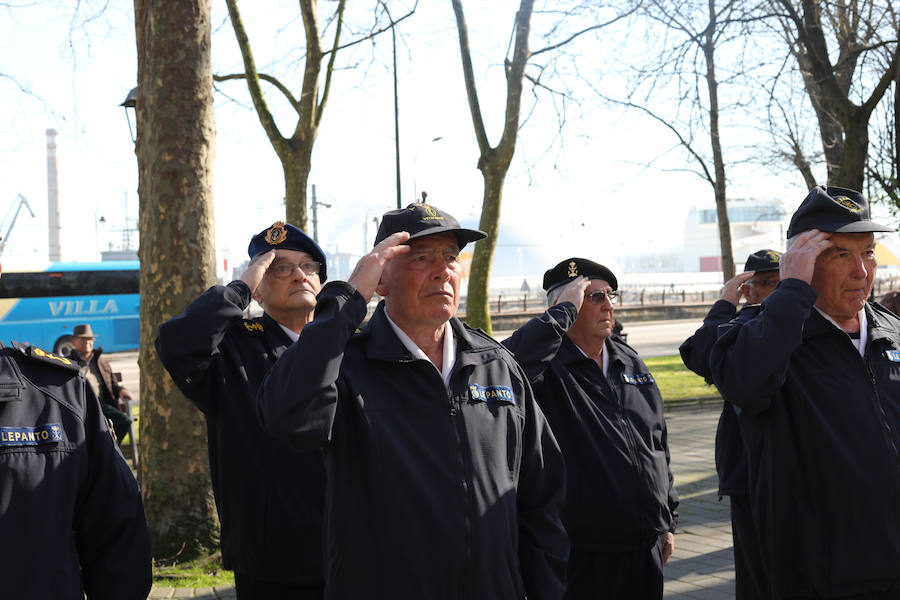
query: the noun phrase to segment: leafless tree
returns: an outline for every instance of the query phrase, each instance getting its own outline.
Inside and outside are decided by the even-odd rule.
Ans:
[[[297,97],[282,80],[270,74],[258,72],[247,33],[239,9],[237,0],[225,0],[243,60],[244,73],[214,76],[217,82],[239,79],[245,80],[259,120],[282,165],[285,181],[286,218],[302,229],[307,230],[307,191],[312,162],[312,152],[327,102],[339,51],[366,40],[370,40],[379,34],[392,28],[412,15],[416,7],[393,20],[383,1],[374,2],[376,21],[370,30],[346,43],[341,42],[345,21],[346,0],[338,0],[335,9],[325,21],[333,25],[333,37],[328,50],[323,47],[321,18],[317,0],[299,0],[305,38],[305,61],[300,92]],[[262,89],[261,81],[269,84],[284,97],[297,116],[296,124],[290,136],[283,135],[279,129]],[[381,25],[381,19],[388,19],[388,25]]]
[[[695,173],[710,185],[714,195],[720,244],[721,267],[724,280],[731,279],[735,271],[727,203],[727,164],[722,139],[723,130],[721,97],[722,71],[717,57],[727,46],[730,58],[726,63],[725,82],[731,84],[739,74],[753,67],[753,59],[748,57],[745,47],[749,29],[762,19],[755,3],[743,0],[684,2],[676,0],[648,0],[639,12],[645,23],[636,31],[654,41],[648,52],[627,68],[630,84],[626,97],[618,98],[597,90],[598,95],[610,102],[644,113],[671,133],[695,167],[687,169]],[[730,114],[735,115],[742,101],[739,92],[731,94]]]
[[[491,145],[482,113],[472,62],[472,51],[463,8],[462,0],[451,0],[456,21],[465,87],[479,152],[477,166],[484,180],[483,200],[479,227],[489,236],[475,245],[469,278],[466,314],[467,324],[492,332],[488,303],[488,286],[491,265],[496,248],[505,179],[515,152],[520,126],[520,114],[526,69],[530,64],[535,67],[535,73],[526,77],[536,87],[546,86],[541,79],[542,67],[533,62],[536,57],[557,51],[584,35],[597,31],[624,18],[634,10],[634,6],[623,8],[604,21],[597,20],[588,3],[575,5],[566,10],[560,2],[548,3],[548,8],[540,13],[554,22],[546,36],[546,46],[532,52],[529,48],[535,0],[521,0],[514,19],[509,52],[503,61],[506,84],[506,93],[502,133],[496,145]],[[586,16],[591,17],[584,20],[573,18]]]
[[[898,21],[892,3],[886,0],[846,0],[839,2],[823,2],[816,0],[771,0],[771,7],[781,29],[781,33],[798,65],[805,88],[817,117],[823,151],[826,160],[829,184],[859,190],[863,189],[869,143],[869,124],[871,116],[896,77],[898,57]]]

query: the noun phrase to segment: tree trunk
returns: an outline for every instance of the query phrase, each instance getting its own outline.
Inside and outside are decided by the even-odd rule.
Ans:
[[[489,310],[489,280],[491,267],[497,244],[502,197],[506,168],[494,173],[487,170],[483,171],[484,181],[483,201],[479,227],[483,231],[488,234],[487,238],[476,243],[471,267],[467,294],[466,313],[466,321],[470,326],[484,329],[488,334],[492,334],[492,327]]]
[[[859,191],[863,190],[864,175],[868,154],[868,135],[869,115],[858,109],[853,116],[845,121],[843,151],[838,168],[833,175],[829,169],[828,185],[847,188]]]
[[[723,281],[728,281],[735,275],[735,271],[730,226],[730,222],[727,211],[725,168],[720,136],[719,123],[719,106],[714,56],[715,46],[714,36],[717,25],[717,17],[715,0],[709,0],[709,24],[704,34],[705,40],[703,47],[707,70],[706,75],[710,103],[709,110],[710,132],[715,174],[714,191],[720,241],[721,265],[723,276]]]
[[[282,162],[285,181],[285,201],[286,221],[308,233],[308,208],[307,199],[308,181],[311,168],[311,146],[292,151]]]
[[[141,450],[140,473],[144,503],[156,558],[189,558],[214,548],[216,539],[215,510],[210,488],[204,418],[179,392],[156,356],[153,345],[159,324],[176,314],[215,280],[214,233],[211,172],[214,152],[214,130],[210,52],[210,0],[174,0],[164,3],[134,0],[138,52],[137,133],[136,150],[139,168],[140,294],[140,324]]]

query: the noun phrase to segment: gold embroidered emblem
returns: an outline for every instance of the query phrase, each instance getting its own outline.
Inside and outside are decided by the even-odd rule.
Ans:
[[[437,215],[437,213],[435,209],[429,205],[425,204],[422,204],[423,208],[428,216],[429,216],[433,217]]]
[[[265,241],[271,245],[278,245],[287,239],[288,234],[283,221],[277,221],[266,231]]]
[[[46,352],[40,348],[36,347],[33,347],[32,353],[39,357],[58,361],[66,365],[72,365],[71,361],[65,358]]]
[[[256,322],[244,321],[243,324],[246,329],[251,332],[263,332],[263,328],[261,324]]]
[[[849,198],[845,196],[837,196],[834,198],[834,202],[846,209],[854,213],[859,213],[864,209]]]
[[[576,263],[574,261],[570,261],[569,265],[568,266],[568,273],[567,273],[569,278],[577,277],[578,275],[578,271]]]
[[[765,254],[768,259],[774,262],[780,262],[781,255],[779,253],[772,250],[768,250]]]

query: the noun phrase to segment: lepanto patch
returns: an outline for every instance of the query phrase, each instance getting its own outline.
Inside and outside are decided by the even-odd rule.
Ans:
[[[0,427],[0,446],[34,446],[59,442],[63,441],[62,432],[60,425],[56,423],[51,423],[34,427]]]

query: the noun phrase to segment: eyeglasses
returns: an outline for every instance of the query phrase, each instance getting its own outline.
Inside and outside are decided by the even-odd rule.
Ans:
[[[614,303],[619,294],[614,291],[599,291],[585,295],[585,301],[594,304],[602,304],[609,298],[610,303]]]
[[[321,263],[314,261],[306,261],[302,263],[281,262],[271,265],[268,270],[275,278],[286,278],[292,276],[294,269],[299,267],[302,272],[307,276],[318,275],[320,271]]]
[[[745,285],[755,285],[763,288],[772,289],[776,287],[780,280],[779,279],[753,280],[752,279],[745,282]]]

